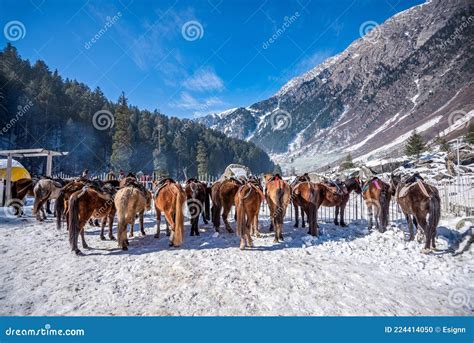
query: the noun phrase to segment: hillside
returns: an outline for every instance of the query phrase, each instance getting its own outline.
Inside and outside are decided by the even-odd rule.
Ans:
[[[444,1],[434,0],[399,13],[354,42],[343,52],[330,58],[306,73],[289,81],[273,97],[247,107],[243,107],[198,119],[204,124],[232,136],[252,141],[269,153],[273,159],[284,167],[296,166],[300,170],[310,170],[340,158],[349,152],[355,157],[369,159],[373,156],[396,155],[412,130],[416,129],[428,140],[439,134],[446,135],[450,138],[463,133],[474,116],[472,97],[474,87],[472,82],[474,63],[473,56],[474,16],[474,3],[466,0]]]

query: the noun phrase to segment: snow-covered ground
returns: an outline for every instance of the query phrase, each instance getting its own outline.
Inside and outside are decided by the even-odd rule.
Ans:
[[[129,251],[118,250],[116,242],[99,240],[99,228],[87,228],[86,238],[91,249],[83,250],[86,256],[76,256],[70,252],[66,230],[57,231],[51,218],[44,223],[36,223],[28,207],[25,218],[5,218],[2,210],[0,221],[0,315],[466,315],[472,315],[474,300],[474,262],[472,250],[456,256],[442,251],[428,255],[420,254],[422,246],[418,243],[405,241],[404,232],[394,225],[386,233],[368,232],[363,221],[344,228],[322,223],[322,234],[317,240],[307,235],[305,229],[295,229],[289,221],[285,225],[285,243],[274,244],[272,235],[267,230],[268,218],[261,217],[264,237],[255,239],[255,248],[243,251],[238,250],[238,239],[234,234],[222,233],[217,236],[210,225],[200,224],[201,237],[189,237],[189,224],[186,225],[185,244],[178,249],[168,247],[163,224],[161,240],[153,239],[155,221],[151,215],[146,218],[147,236],[131,238]],[[448,246],[447,236],[452,238],[458,234],[454,227],[458,219],[440,222],[438,244],[441,250]],[[467,221],[459,231],[467,230],[472,223]]]

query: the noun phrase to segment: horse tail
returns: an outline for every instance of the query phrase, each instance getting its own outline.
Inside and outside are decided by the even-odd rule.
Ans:
[[[79,223],[79,197],[84,193],[82,192],[79,194],[75,193],[70,197],[69,202],[68,212],[69,240],[71,248],[74,250],[77,248],[77,243],[80,230]]]
[[[181,190],[179,186],[176,186],[177,190],[177,193],[175,205],[175,223],[173,239],[173,246],[179,246],[183,243],[184,231],[184,224],[183,205],[186,200],[186,198]]]
[[[429,202],[429,210],[428,227],[428,231],[430,234],[431,239],[435,240],[434,239],[436,235],[436,231],[440,218],[441,211],[440,204],[440,200],[438,196],[436,195],[431,195]]]
[[[380,220],[382,227],[382,229],[384,232],[388,224],[388,218],[389,212],[388,210],[389,208],[387,200],[387,191],[386,189],[382,189],[380,193],[379,204],[380,204],[379,215]]]
[[[55,208],[54,212],[56,216],[56,226],[58,230],[61,229],[62,223],[62,217],[64,213],[65,208],[64,203],[65,191],[61,190],[55,202]]]
[[[274,220],[278,224],[282,224],[283,222],[284,213],[283,212],[284,209],[283,198],[285,194],[284,189],[285,188],[279,187],[276,190],[276,203],[277,207]]]

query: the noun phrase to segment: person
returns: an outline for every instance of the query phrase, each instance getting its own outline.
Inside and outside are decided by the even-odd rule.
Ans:
[[[124,178],[125,176],[125,174],[123,170],[121,169],[119,174],[119,178],[120,180]]]
[[[88,169],[84,169],[81,174],[81,178],[87,179],[88,177],[89,171]]]

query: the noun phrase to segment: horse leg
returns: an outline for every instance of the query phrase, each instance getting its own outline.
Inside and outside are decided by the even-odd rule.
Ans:
[[[302,208],[301,211],[301,216],[302,224],[302,228],[305,228],[306,227],[305,223],[304,214],[305,216],[305,212]]]
[[[53,214],[51,211],[50,206],[51,208],[50,202],[51,204],[50,200],[47,200],[46,203],[46,210],[47,214],[51,214],[49,215]]]
[[[134,227],[135,217],[132,222],[130,231],[129,236],[131,239],[134,235]]]
[[[156,211],[156,233],[153,237],[159,239],[160,237],[160,231],[161,217],[161,213],[157,208]]]
[[[83,225],[80,230],[80,232],[82,243],[83,248],[88,249],[89,247],[86,242],[85,239],[84,229],[84,225]]]
[[[253,219],[247,218],[246,229],[246,234],[245,234],[248,248],[249,247],[253,247],[252,232],[252,225],[254,229],[254,231],[257,231],[257,226],[256,228],[255,222],[256,216],[255,219]]]
[[[139,215],[140,233],[141,231],[142,236],[146,236],[146,233],[144,229],[144,210],[140,212]]]
[[[105,226],[107,222],[107,217],[103,217],[105,218],[102,218],[101,224],[101,228],[100,239],[102,240],[106,240],[105,235],[104,237],[104,232]]]
[[[208,223],[208,219],[207,221],[205,214],[205,211],[202,211],[202,218],[205,225],[209,224]],[[199,216],[198,217],[199,219]]]
[[[417,216],[417,221],[419,225],[419,227],[421,227],[424,232],[425,236],[425,245],[423,249],[422,248],[422,253],[427,253],[431,252],[431,240],[432,240],[431,236],[431,232],[429,232],[427,223],[426,218],[421,215],[422,216]]]
[[[373,207],[370,203],[368,206],[367,204],[368,215],[369,219],[368,224],[368,229],[369,231],[373,229]]]
[[[345,209],[347,204],[348,198],[347,200],[342,202],[340,206],[340,223],[341,227],[347,227],[347,223],[346,225],[344,218],[345,214]]]
[[[166,212],[166,210],[164,213],[166,221],[169,226],[169,229],[167,225],[167,231],[169,230],[170,232],[169,237],[169,246],[173,246],[174,234],[174,229],[175,225],[174,218],[174,214],[173,216],[170,212]]]
[[[335,209],[335,216],[334,223],[337,227],[339,224],[338,218],[339,214],[339,210],[340,210],[339,206],[336,206]],[[342,223],[342,219],[341,217],[341,221]]]
[[[120,223],[119,221],[118,228],[118,247],[125,251],[128,250],[126,242],[127,240],[127,224],[125,223]]]
[[[226,228],[229,233],[233,233],[234,232],[231,227],[227,219],[229,213],[231,208],[226,206],[224,206],[222,217],[224,224]]]
[[[411,216],[412,215],[406,214],[405,216],[408,224],[409,234],[409,240],[412,241],[414,240],[414,233],[413,220]]]
[[[298,228],[299,224],[299,220],[298,216],[299,218],[298,211],[299,213],[298,207],[300,206],[293,204],[295,212],[295,222],[294,227],[297,228]]]
[[[114,218],[114,214],[110,214],[108,217],[109,229],[109,239],[112,240],[116,240],[116,239],[113,235],[113,226]]]
[[[213,205],[211,209],[213,225],[216,232],[219,232],[220,224],[220,215],[221,207],[216,205]]]

